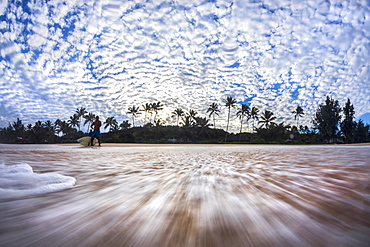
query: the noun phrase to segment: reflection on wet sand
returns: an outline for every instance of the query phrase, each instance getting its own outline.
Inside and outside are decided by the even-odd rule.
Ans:
[[[339,246],[367,246],[370,239],[370,172],[370,147],[310,146],[213,146],[192,145],[82,148],[74,146],[44,146],[0,145],[0,154],[5,165],[28,163],[37,173],[53,172],[77,178],[77,183],[72,189],[34,197],[0,200],[0,246]]]

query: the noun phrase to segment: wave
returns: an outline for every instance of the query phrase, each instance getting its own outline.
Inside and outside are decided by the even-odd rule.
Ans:
[[[26,164],[22,164],[10,165],[0,164],[0,199],[6,199],[33,196],[59,191],[71,188],[75,185],[76,181],[75,177],[65,176],[60,174],[54,173],[34,173],[33,169],[30,165]]]

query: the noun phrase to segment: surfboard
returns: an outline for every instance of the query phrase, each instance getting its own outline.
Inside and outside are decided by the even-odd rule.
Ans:
[[[87,136],[77,139],[77,142],[83,146],[86,147],[91,146],[90,144],[91,138],[90,136]],[[95,137],[93,143],[92,147],[93,146],[97,143],[98,143],[98,141]]]

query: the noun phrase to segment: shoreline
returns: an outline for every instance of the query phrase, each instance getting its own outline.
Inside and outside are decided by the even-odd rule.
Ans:
[[[246,144],[234,143],[236,144],[230,143],[225,144],[219,143],[220,144],[212,143],[205,144],[187,143],[105,143],[103,142],[101,147],[158,147],[162,147],[181,146],[179,145],[188,146],[282,146],[286,147],[291,146],[296,146],[296,147],[300,146],[304,147],[305,146],[309,147],[312,146],[336,146],[340,147],[345,146],[370,146],[370,143],[363,143],[341,144],[252,144],[244,143]],[[48,143],[42,144],[35,144],[5,143],[0,143],[2,145],[45,145],[69,146],[83,147],[82,145],[76,142],[77,143],[58,143],[46,144]],[[93,147],[99,147],[98,145]]]
[[[171,146],[177,146],[181,145],[188,146],[271,146],[324,146],[370,146],[370,143],[363,143],[343,144],[308,144],[308,145],[290,144],[286,145],[282,144],[210,144],[190,144],[188,143],[184,144],[178,143],[180,144],[165,144],[143,143],[102,143],[102,147],[145,147],[164,146],[162,147]],[[83,146],[78,143],[61,143],[59,144],[52,144],[50,145],[69,146]],[[93,146],[96,147],[100,147],[98,146]]]

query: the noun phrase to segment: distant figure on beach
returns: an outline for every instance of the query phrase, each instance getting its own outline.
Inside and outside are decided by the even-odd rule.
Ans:
[[[93,128],[93,133],[92,131],[90,144],[92,147],[94,139],[95,138],[97,138],[99,143],[99,146],[101,146],[100,129],[100,128],[102,124],[100,120],[99,121],[99,116],[96,116],[95,121],[92,123],[91,128]]]

